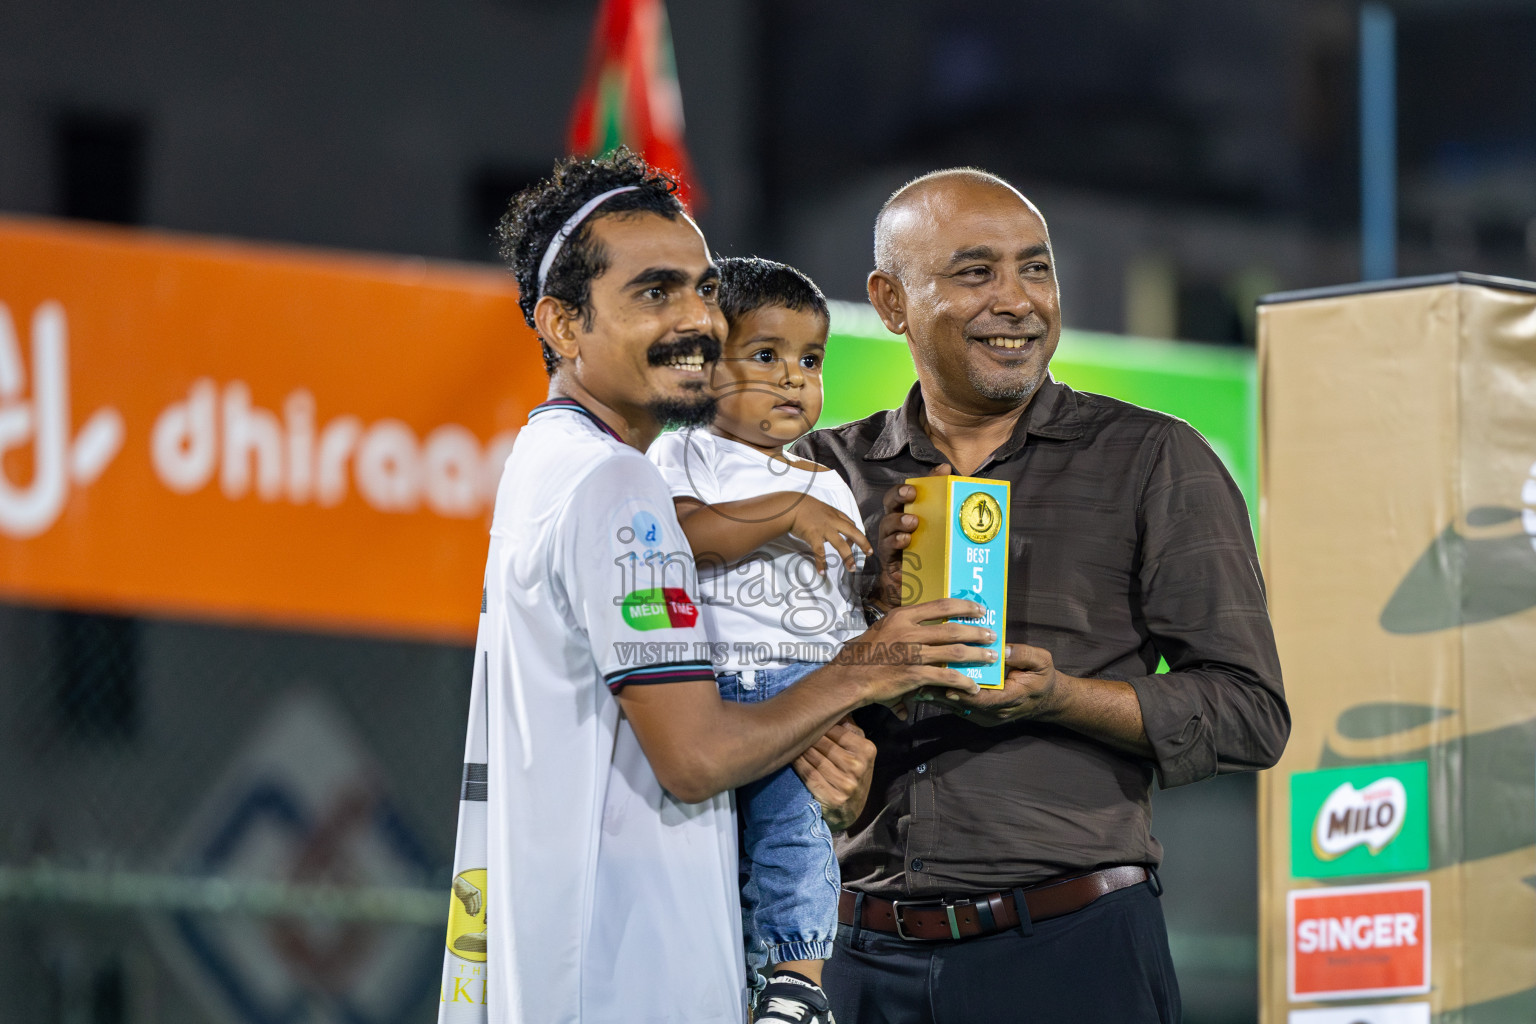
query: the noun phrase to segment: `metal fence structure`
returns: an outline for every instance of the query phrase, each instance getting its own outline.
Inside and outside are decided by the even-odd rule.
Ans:
[[[466,647],[0,605],[0,992],[0,1024],[401,1024],[434,1020],[472,655]],[[1254,1001],[1252,777],[1239,776],[1157,795],[1157,832],[1168,848],[1165,904],[1191,1022],[1244,1020]]]
[[[465,648],[0,605],[0,968],[0,1022],[167,1024],[216,1021],[392,1023],[433,1018],[472,654]]]

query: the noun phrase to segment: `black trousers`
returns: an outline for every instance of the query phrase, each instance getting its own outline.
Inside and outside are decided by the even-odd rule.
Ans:
[[[839,925],[835,952],[825,968],[823,984],[839,1024],[1125,1024],[1176,1024],[1181,1018],[1181,1004],[1159,900],[1147,882],[1108,894],[1078,912],[989,936],[954,941],[908,942],[889,934]]]

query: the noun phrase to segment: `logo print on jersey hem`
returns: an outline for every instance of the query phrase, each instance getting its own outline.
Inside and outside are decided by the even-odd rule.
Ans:
[[[631,628],[644,631],[659,629],[692,627],[698,620],[698,608],[683,588],[668,587],[635,590],[625,595],[621,603],[621,610],[625,623]]]

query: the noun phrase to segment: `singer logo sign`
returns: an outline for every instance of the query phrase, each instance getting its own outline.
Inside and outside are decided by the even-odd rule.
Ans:
[[[490,512],[501,468],[517,430],[547,388],[535,340],[523,324],[511,279],[498,271],[167,239],[157,235],[0,218],[0,598],[458,639],[472,638]]]
[[[1293,1000],[1320,1000],[1419,993],[1429,991],[1431,954],[1429,884],[1423,881],[1394,885],[1329,888],[1288,893],[1288,960],[1289,994]]]

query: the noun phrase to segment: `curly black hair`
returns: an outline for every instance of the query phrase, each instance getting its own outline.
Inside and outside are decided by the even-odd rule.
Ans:
[[[715,258],[720,273],[719,303],[729,323],[734,325],[740,317],[757,309],[769,306],[781,306],[797,312],[809,311],[819,315],[825,322],[830,320],[828,303],[822,292],[808,276],[791,266],[754,256],[746,257]]]
[[[609,190],[628,185],[639,186],[636,191],[622,193],[607,200],[568,237],[549,270],[543,293],[560,299],[579,310],[585,327],[591,327],[590,282],[609,268],[609,253],[591,237],[590,224],[600,216],[636,212],[652,212],[673,220],[686,212],[677,196],[678,179],[652,166],[626,146],[598,158],[566,158],[556,163],[550,177],[517,193],[496,228],[500,254],[515,276],[520,293],[519,302],[528,325],[535,328],[534,308],[539,298],[538,269],[550,241],[566,220],[587,201]],[[541,337],[541,346],[546,372],[552,376],[561,359]]]

